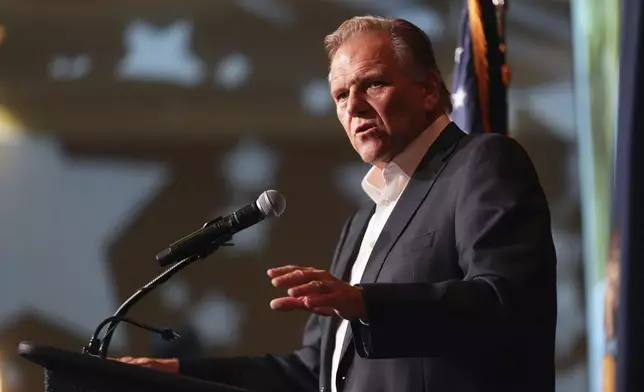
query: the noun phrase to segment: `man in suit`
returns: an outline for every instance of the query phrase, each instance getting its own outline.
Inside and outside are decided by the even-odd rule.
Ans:
[[[273,285],[286,289],[285,296],[271,301],[273,310],[303,310],[312,313],[304,333],[302,348],[287,356],[167,360],[141,358],[121,360],[259,391],[300,391],[387,392],[414,391],[447,392],[554,391],[554,342],[556,318],[556,260],[550,226],[549,208],[534,168],[525,150],[513,139],[499,135],[466,135],[447,117],[451,109],[450,95],[437,68],[430,41],[420,29],[405,20],[358,16],[345,22],[324,41],[330,61],[329,83],[339,119],[359,157],[373,165],[361,184],[373,203],[357,211],[345,224],[329,272],[305,266],[284,266],[267,271]]]

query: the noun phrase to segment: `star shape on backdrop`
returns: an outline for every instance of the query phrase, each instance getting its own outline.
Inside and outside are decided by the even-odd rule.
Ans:
[[[226,215],[256,200],[262,192],[274,186],[279,168],[279,156],[256,137],[248,137],[243,139],[231,150],[224,157],[220,166],[232,196],[228,206],[219,210],[218,216]],[[236,252],[261,252],[268,243],[268,232],[272,220],[267,220],[235,234],[233,241],[235,245],[232,250]]]
[[[274,0],[239,0],[235,3],[240,7],[258,17],[269,21],[274,24],[288,27],[295,21],[295,14],[293,10],[289,8],[282,2]]]
[[[168,308],[174,310],[179,310],[187,308],[191,302],[190,288],[186,281],[179,276],[175,276],[158,288],[161,302]]]
[[[80,336],[89,337],[102,319],[112,314],[118,306],[113,278],[106,259],[106,249],[114,235],[134,218],[138,207],[158,192],[167,177],[164,168],[157,165],[78,159],[71,159],[65,156],[56,142],[48,138],[25,135],[9,144],[0,144],[0,215],[0,238],[4,239],[0,251],[0,258],[3,262],[3,272],[0,276],[0,287],[11,294],[12,301],[0,301],[0,330],[21,315],[36,314]],[[122,338],[117,335],[114,341],[115,347],[123,347]],[[38,221],[28,220],[24,217],[39,217]]]
[[[212,290],[197,301],[193,301],[189,284],[184,280],[176,277],[160,287],[160,298],[165,307],[172,310],[185,310],[187,315],[183,328],[187,326],[195,333],[194,338],[198,340],[200,346],[228,346],[237,342],[240,337],[242,325],[246,316],[242,304],[218,292]],[[187,344],[182,339],[176,343],[180,345]]]
[[[91,70],[92,64],[92,59],[87,53],[75,56],[69,56],[59,55],[54,58],[49,65],[49,72],[51,77],[56,80],[73,80],[80,79],[88,75]]]
[[[241,336],[241,326],[246,316],[243,307],[235,301],[215,291],[212,291],[190,310],[190,324],[196,328],[199,334],[199,338],[203,340],[208,346],[225,346],[238,341]]]
[[[425,0],[377,0],[373,1],[357,0],[328,0],[336,2],[360,12],[366,12],[372,14],[380,14],[384,16],[403,18],[418,26],[433,39],[438,39],[442,37],[446,29],[445,23],[439,14],[431,7],[427,5]]]
[[[214,77],[217,84],[226,88],[231,89],[240,87],[247,82],[252,70],[252,68],[249,57],[239,52],[235,52],[228,55],[221,59],[215,69]]]
[[[143,20],[135,20],[130,22],[124,33],[125,37],[126,54],[117,66],[117,75],[120,79],[165,82],[191,87],[200,83],[206,78],[206,65],[198,56],[190,51],[190,42],[192,37],[194,26],[192,22],[186,19],[181,19],[166,27],[156,27]]]
[[[302,107],[314,115],[321,116],[327,115],[329,113],[334,109],[334,103],[330,93],[328,81],[322,78],[310,80],[302,86],[300,98]]]
[[[338,167],[333,173],[333,181],[335,186],[343,196],[359,205],[370,200],[366,193],[362,189],[361,183],[371,166],[363,162],[357,162]]]
[[[233,192],[261,192],[275,183],[277,173],[279,164],[279,158],[276,153],[272,150],[257,137],[245,137],[238,142],[223,158],[221,165],[222,174]]]

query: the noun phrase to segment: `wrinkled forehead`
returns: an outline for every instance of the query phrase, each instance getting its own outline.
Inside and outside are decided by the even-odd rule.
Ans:
[[[331,61],[329,73],[329,82],[346,78],[358,73],[380,68],[389,68],[396,65],[395,54],[388,37],[380,33],[364,33],[348,40],[338,49]]]

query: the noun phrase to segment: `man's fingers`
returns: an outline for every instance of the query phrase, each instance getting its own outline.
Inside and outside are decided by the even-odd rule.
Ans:
[[[305,307],[309,309],[324,308],[331,308],[335,309],[337,304],[338,296],[334,293],[327,294],[315,295],[303,297],[303,302]]]
[[[306,277],[307,275],[305,271],[301,269],[297,269],[278,276],[272,279],[271,282],[274,287],[293,287],[291,286],[302,284],[307,282]]]
[[[288,266],[283,266],[272,268],[268,270],[267,271],[268,276],[272,278],[275,278],[283,275],[289,273],[293,272],[297,270],[302,270],[311,269],[311,267],[306,267],[291,265],[286,265]]]
[[[176,358],[164,359],[160,358],[138,357],[122,357],[118,358],[112,357],[108,357],[109,360],[117,361],[123,363],[147,368],[159,371],[162,371],[172,373],[179,373],[179,363]]]
[[[117,358],[114,360],[119,361],[125,363],[141,365],[141,364],[145,364],[151,362],[151,358],[139,357],[123,357],[121,358]]]
[[[305,302],[314,303],[317,301],[312,301],[312,297],[303,297],[299,298],[287,297],[273,299],[270,304],[271,309],[279,311],[307,310],[320,315],[327,316],[335,316],[336,314],[335,310],[330,307],[321,306],[317,307],[307,306]],[[318,302],[324,302],[323,300]]]
[[[134,357],[122,357],[124,358],[120,358],[114,359],[117,361],[128,364],[141,366],[144,367],[150,367],[154,368],[157,367],[153,359],[148,358]]]
[[[282,298],[273,299],[270,303],[270,307],[274,310],[287,311],[299,309],[306,309],[303,298],[284,297]]]
[[[288,291],[288,294],[292,297],[299,297],[322,294],[330,292],[332,289],[333,282],[329,281],[315,280],[295,287],[291,287]]]
[[[107,357],[108,360],[125,363],[130,363],[135,359],[132,357]]]
[[[328,275],[326,271],[313,269],[298,269],[293,271],[274,278],[273,278],[271,282],[275,287],[282,288],[289,288],[299,286],[315,280],[319,280],[328,279]]]

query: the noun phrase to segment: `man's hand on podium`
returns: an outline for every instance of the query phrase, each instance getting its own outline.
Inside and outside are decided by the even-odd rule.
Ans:
[[[147,358],[144,357],[123,357],[119,358],[111,358],[114,360],[125,363],[130,364],[137,365],[156,370],[163,371],[171,373],[179,373],[179,361],[176,359]]]

